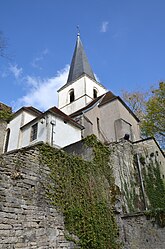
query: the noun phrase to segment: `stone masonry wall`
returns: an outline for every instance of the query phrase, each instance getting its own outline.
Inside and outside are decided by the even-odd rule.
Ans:
[[[74,244],[65,239],[65,233],[63,215],[50,204],[46,197],[45,190],[47,185],[50,180],[49,176],[50,172],[49,168],[45,165],[41,164],[38,146],[36,146],[7,153],[0,156],[0,249],[74,249]],[[123,249],[165,249],[165,229],[158,226],[154,219],[148,220],[142,212],[138,213],[144,207],[138,204],[142,202],[141,196],[136,199],[131,195],[123,198],[124,202],[119,198],[118,202],[119,206],[116,210],[117,211],[116,218],[118,222],[119,228],[120,239],[123,245]],[[118,184],[122,194],[127,195],[124,183],[119,183],[125,178],[129,190],[131,190],[133,173],[136,179],[136,173],[133,162],[133,154],[138,150],[131,144],[126,142],[111,146],[111,156],[115,163],[114,168],[114,172],[116,179],[116,184]],[[92,149],[84,147],[81,142],[64,149],[70,153],[77,154],[87,160],[92,159]],[[135,205],[134,214],[124,214],[120,207],[128,201],[130,203],[126,205],[126,213],[129,213],[129,205]],[[138,186],[134,186],[135,194],[139,194]]]
[[[143,182],[144,178],[140,179],[140,175],[137,168],[136,159],[136,154],[141,152],[140,156],[144,154],[141,150],[143,149],[141,143],[135,144],[130,143],[129,141],[124,140],[119,143],[114,143],[109,145],[111,153],[111,162],[113,162],[113,169],[115,180],[115,182],[119,189],[121,194],[117,196],[115,208],[116,213],[116,218],[119,228],[119,232],[120,240],[123,246],[122,249],[165,249],[165,227],[161,227],[155,222],[155,218],[149,219],[145,216],[146,202],[145,204],[146,193],[142,194],[141,179]],[[92,156],[92,151],[85,147],[81,141],[75,144],[67,147],[66,146],[65,151],[72,154],[82,156],[86,160],[90,160],[90,156]],[[144,151],[147,151],[149,155],[154,152],[153,147],[155,148],[156,144],[153,146],[146,146]],[[164,157],[162,157],[159,150],[159,156],[158,161],[162,161],[160,165],[164,168],[165,166],[164,161]],[[156,151],[160,149],[157,146]]]
[[[45,189],[44,187],[48,180],[49,170],[46,166],[40,164],[39,157],[39,151],[34,147],[24,150],[17,151],[0,156],[0,249],[44,249],[70,249],[74,247],[72,243],[65,240],[64,233],[64,223],[62,214],[49,204],[45,196]]]
[[[150,220],[146,218],[146,216],[142,213],[143,214],[139,214],[130,216],[123,216],[120,220],[120,227],[121,241],[122,241],[124,245],[123,249],[164,249],[165,247],[165,229],[160,227],[155,223],[154,218]]]

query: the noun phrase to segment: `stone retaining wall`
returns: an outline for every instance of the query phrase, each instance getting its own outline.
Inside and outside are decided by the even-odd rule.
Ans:
[[[73,248],[73,244],[65,240],[64,233],[64,223],[62,214],[49,204],[46,199],[44,187],[48,180],[49,170],[46,166],[40,164],[39,157],[39,152],[36,147],[24,150],[18,151],[4,155],[0,157],[0,249],[19,249],[17,248],[26,249],[30,248],[33,249],[69,249]]]
[[[40,159],[39,147],[36,144],[36,146],[7,153],[0,156],[0,249],[74,249],[74,244],[65,239],[65,233],[63,215],[51,205],[49,201],[47,200],[45,190],[50,180],[49,177],[50,171],[47,166],[41,164]],[[118,208],[118,213],[116,216],[119,226],[120,239],[123,245],[123,249],[165,249],[165,228],[160,227],[152,220],[148,220],[144,214],[123,216],[123,214],[120,208]],[[92,152],[89,147],[85,153],[86,148],[75,144],[76,151],[73,146],[70,152],[69,147],[65,150],[71,153],[71,151],[80,156],[82,151],[82,155],[85,160],[89,160],[92,156]],[[125,155],[130,155],[129,160],[132,158],[132,145],[126,144],[120,151],[120,153],[115,154],[115,148],[111,148],[116,158],[121,155],[123,162],[120,166],[128,166],[127,157],[123,158],[122,153],[124,147]]]
[[[127,216],[120,218],[120,227],[121,239],[124,245],[124,249],[164,249],[165,247],[165,228],[162,228],[158,225],[156,223],[154,219],[147,219],[145,215],[141,214],[137,215],[136,214],[131,216]]]

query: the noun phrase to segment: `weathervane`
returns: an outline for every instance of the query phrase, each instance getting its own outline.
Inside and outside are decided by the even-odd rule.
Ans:
[[[80,36],[80,29],[78,24],[77,27],[77,36]]]

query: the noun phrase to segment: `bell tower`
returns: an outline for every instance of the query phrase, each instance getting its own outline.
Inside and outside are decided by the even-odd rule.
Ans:
[[[105,87],[103,86],[98,82],[97,82],[86,55],[80,38],[80,34],[78,32],[76,44],[73,56],[67,81],[65,85],[61,87],[58,91],[59,96],[58,97],[59,102],[58,103],[58,108],[64,112],[65,113],[69,115],[80,109],[84,107],[92,101],[92,100],[105,93],[106,91]]]

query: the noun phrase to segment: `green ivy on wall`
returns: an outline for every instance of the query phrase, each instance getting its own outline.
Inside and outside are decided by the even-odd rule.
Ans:
[[[5,110],[0,110],[0,120],[3,120],[9,122],[11,120],[12,116],[11,110],[10,112],[8,109],[3,109]]]
[[[87,249],[116,249],[120,248],[118,241],[118,229],[114,217],[113,206],[112,204],[115,198],[112,190],[115,189],[114,184],[114,180],[111,167],[109,163],[110,152],[106,146],[97,141],[96,137],[93,135],[88,137],[83,141],[86,146],[93,148],[93,161],[86,161],[79,157],[67,154],[63,151],[44,145],[40,147],[42,163],[48,165],[51,170],[51,175],[50,173],[51,180],[47,187],[47,196],[51,202],[53,204],[63,212],[65,219],[65,225],[67,230],[71,236],[66,238],[72,240],[80,247],[80,248]],[[74,241],[74,240],[76,235],[78,239]]]
[[[165,227],[165,186],[160,173],[160,166],[154,153],[153,152],[150,156],[150,161],[148,164],[147,163],[143,169],[145,188],[146,193],[149,200],[149,209],[150,210],[145,213],[147,217],[151,219],[151,218],[161,227]]]
[[[159,165],[158,161],[155,159],[156,160],[151,160],[149,165],[148,166],[148,170],[144,171],[144,174],[145,188],[150,204],[150,209],[157,209],[157,208],[161,209],[165,209],[165,187],[163,181],[161,177]]]

